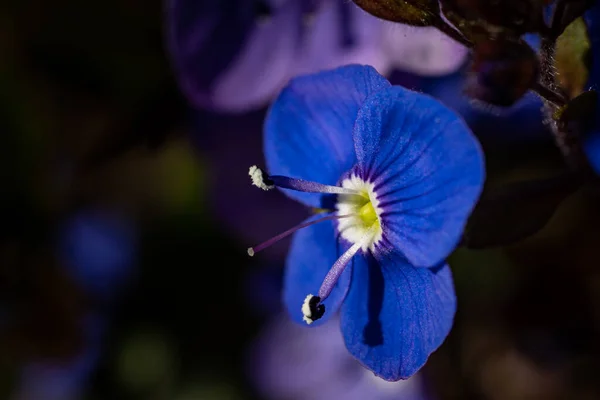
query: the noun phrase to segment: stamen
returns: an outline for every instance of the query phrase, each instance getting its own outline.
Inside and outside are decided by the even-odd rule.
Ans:
[[[323,221],[339,219],[349,217],[353,215],[346,215],[330,214],[328,215],[314,220],[301,223],[291,228],[256,246],[248,248],[248,256],[254,256],[254,254],[270,246],[293,233],[301,229]]]
[[[315,182],[283,176],[277,175],[270,176],[258,167],[254,165],[250,167],[249,174],[251,177],[254,185],[264,190],[269,190],[276,186],[281,188],[294,190],[302,192],[332,194],[340,194],[357,195],[364,197],[362,193],[356,190],[337,186],[327,185]]]
[[[368,243],[376,229],[376,224],[373,224],[367,231],[359,241],[355,243],[345,252],[338,259],[333,265],[324,279],[322,283],[317,296],[310,294],[307,296],[302,307],[303,319],[309,325],[323,316],[325,311],[324,305],[320,303],[325,300],[331,293],[335,285],[351,259],[355,256],[359,249],[360,249]]]
[[[269,177],[277,187],[304,192],[331,194],[341,194],[358,195],[363,196],[360,192],[353,189],[344,188],[338,186],[326,185],[315,182],[275,175]]]
[[[312,324],[316,320],[320,319],[324,314],[325,310],[325,306],[322,304],[320,304],[321,300],[319,296],[308,295],[305,299],[302,307],[303,319],[308,325]]]
[[[264,172],[259,168],[255,164],[249,168],[249,174],[252,180],[252,184],[266,191],[274,188],[274,184]]]

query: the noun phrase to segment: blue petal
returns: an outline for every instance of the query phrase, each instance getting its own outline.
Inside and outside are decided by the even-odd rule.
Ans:
[[[355,157],[352,136],[352,130],[359,108],[367,96],[389,86],[389,82],[379,74],[373,67],[353,65],[311,75],[304,76],[293,79],[277,98],[270,110],[265,123],[265,154],[269,174],[282,175],[328,184],[336,184],[342,173],[350,169],[355,162]],[[321,207],[321,195],[286,191],[290,197],[313,207]]]
[[[284,277],[284,288],[283,292],[284,302],[292,319],[297,322],[305,325],[301,308],[307,295],[312,294],[316,295],[326,275],[339,256],[348,248],[337,239],[333,221],[325,221],[300,230],[294,235],[288,255]],[[323,303],[325,307],[325,313],[323,317],[310,326],[318,326],[335,314],[346,295],[350,281],[352,265],[350,263],[342,274],[330,295]]]
[[[409,263],[389,263],[379,264],[370,256],[354,264],[351,288],[341,311],[341,327],[348,350],[366,367],[384,379],[392,381],[409,378],[423,366],[430,354],[442,344],[451,329],[456,308],[456,301],[450,268],[445,263],[433,269],[412,267]]]
[[[445,259],[458,243],[467,220],[481,192],[485,175],[483,157],[479,144],[461,118],[432,98],[398,87],[392,87],[369,97],[359,112],[354,131],[354,135],[359,173],[375,185],[374,189],[383,211],[381,215],[384,234],[380,246],[384,252],[397,251],[413,265],[431,267]]]

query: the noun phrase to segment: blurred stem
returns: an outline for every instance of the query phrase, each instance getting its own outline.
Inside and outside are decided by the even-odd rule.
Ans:
[[[543,99],[547,109],[549,110],[549,117],[552,117],[557,110],[567,104],[568,98],[562,92],[560,88],[556,83],[555,76],[555,69],[553,64],[556,44],[556,40],[543,37],[541,41],[540,58],[540,79],[536,83],[532,89],[535,92]]]
[[[468,48],[473,48],[473,43],[462,35],[462,34],[451,26],[440,16],[437,17],[432,25],[443,33],[450,37],[452,39]]]
[[[556,84],[555,75],[554,60],[556,44],[556,40],[544,37],[541,40],[540,59],[540,67],[541,71],[540,78],[540,84],[549,90],[553,92],[558,96],[557,90],[558,88]],[[564,104],[558,104],[559,106],[565,104],[567,100],[565,97],[562,102]]]
[[[556,41],[556,40],[562,33],[567,26],[562,26],[561,22],[569,0],[558,0],[555,7],[552,17],[550,28],[549,37],[552,41]]]
[[[554,108],[559,108],[567,104],[567,99],[563,95],[558,92],[552,90],[543,84],[542,82],[538,81],[531,90],[535,92],[546,101],[553,104]]]
[[[572,129],[568,129],[564,124],[559,124],[556,118],[557,111],[566,106],[571,99],[565,94],[557,83],[556,78],[556,70],[554,66],[554,60],[556,44],[556,39],[549,37],[543,37],[541,41],[540,58],[540,64],[541,70],[540,81],[534,90],[544,99],[544,110],[554,137],[555,143],[562,153],[566,163],[573,170],[579,170],[586,165],[586,159],[582,151],[579,132]],[[545,95],[552,93],[559,98],[549,98]],[[560,98],[559,104],[552,99],[556,100]],[[542,87],[542,92],[536,91]],[[546,89],[547,93],[543,93]]]
[[[561,35],[570,24],[578,18],[583,16],[584,12],[594,4],[594,0],[558,0],[555,6],[550,27],[548,33],[544,35],[555,40]]]

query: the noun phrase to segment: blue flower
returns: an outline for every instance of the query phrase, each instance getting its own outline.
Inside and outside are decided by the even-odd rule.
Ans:
[[[294,321],[316,326],[340,309],[341,327],[346,346],[352,355],[377,375],[387,380],[405,379],[414,374],[445,339],[452,325],[456,302],[450,270],[444,260],[453,250],[460,239],[466,221],[480,194],[484,178],[484,163],[479,145],[461,118],[430,97],[392,85],[371,67],[353,65],[293,79],[274,102],[265,121],[265,155],[270,176],[255,166],[249,170],[254,184],[267,190],[278,186],[290,197],[310,207],[328,210],[258,246],[248,249],[251,255],[290,233],[294,233],[284,276],[284,301]]]
[[[136,262],[137,235],[134,224],[129,220],[115,213],[100,209],[81,210],[69,218],[61,227],[58,237],[58,250],[65,268],[71,277],[89,294],[95,296],[99,299],[110,300],[129,279]]]
[[[584,14],[591,46],[591,68],[589,72],[589,76],[588,83],[590,88],[600,92],[600,3],[595,2],[593,6]],[[600,101],[598,101],[596,111],[593,122],[592,128],[586,135],[584,139],[583,147],[591,166],[597,174],[600,174]]]

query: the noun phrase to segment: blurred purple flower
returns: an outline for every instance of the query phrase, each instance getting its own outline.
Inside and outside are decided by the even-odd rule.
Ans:
[[[347,352],[339,327],[339,321],[335,318],[316,328],[317,332],[305,329],[292,322],[285,316],[280,316],[266,325],[250,352],[248,367],[248,373],[261,397],[268,400],[292,399],[297,400],[330,400],[334,399],[355,400],[423,400],[427,398],[421,375],[417,374],[405,381],[389,382],[377,377],[371,372],[363,367]]]
[[[463,63],[467,50],[434,29],[409,27],[380,20],[368,14],[347,0],[167,0],[167,40],[174,68],[182,91],[195,107],[230,112],[241,112],[262,107],[294,76],[354,63],[373,65],[381,74],[387,74],[395,67],[423,75],[435,75],[453,72]]]
[[[20,380],[15,391],[10,400],[78,400],[82,398],[86,386],[100,357],[101,351],[101,343],[105,328],[105,322],[103,318],[97,315],[89,315],[82,322],[81,328],[84,332],[84,341],[82,352],[70,360],[36,360],[24,366],[21,372]]]
[[[222,0],[167,0],[167,38],[173,64],[181,89],[195,108],[231,112],[247,111],[265,106],[293,76],[350,63],[372,64],[382,73],[390,72],[394,66],[410,72],[432,75],[452,72],[464,62],[467,50],[434,29],[410,27],[379,20],[345,0]],[[265,114],[263,110],[235,117],[212,115],[201,112],[196,113],[191,139],[208,159],[211,168],[210,201],[218,220],[227,230],[235,232],[243,242],[252,244],[305,218],[308,212],[300,206],[285,200],[281,194],[269,195],[253,190],[247,183],[246,168],[262,155],[262,125]],[[285,254],[285,242],[266,253],[267,257],[280,258]],[[246,208],[254,209],[257,213],[249,213],[240,209],[241,198]],[[257,215],[265,215],[265,211],[278,217],[257,219]]]
[[[383,51],[386,55],[393,68],[422,76],[441,76],[453,73],[463,66],[467,60],[468,50],[435,28],[429,27],[417,27],[381,21],[383,26]]]
[[[59,236],[58,251],[62,262],[68,273],[86,293],[108,301],[119,290],[129,277],[135,262],[137,250],[137,240],[135,228],[133,222],[122,216],[106,210],[92,209],[79,212],[69,218],[60,229]]]

